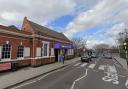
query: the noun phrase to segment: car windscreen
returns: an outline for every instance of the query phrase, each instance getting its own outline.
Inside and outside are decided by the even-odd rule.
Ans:
[[[82,56],[88,56],[88,54],[86,53],[82,53]]]

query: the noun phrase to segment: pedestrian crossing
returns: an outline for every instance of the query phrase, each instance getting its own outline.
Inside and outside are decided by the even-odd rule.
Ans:
[[[73,66],[77,66],[81,64],[82,63],[78,63]]]
[[[92,64],[84,63],[77,63],[73,65],[75,67],[80,68],[83,67],[81,68],[86,67],[87,67],[91,69],[93,69],[94,68],[96,64]]]
[[[84,67],[87,65],[87,64],[88,63],[85,63],[79,66]]]
[[[88,67],[88,68],[93,69],[94,68],[96,64],[90,64]]]

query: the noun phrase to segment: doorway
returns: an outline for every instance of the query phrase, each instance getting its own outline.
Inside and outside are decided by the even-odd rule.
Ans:
[[[55,55],[55,61],[58,61],[58,56],[60,52],[60,49],[54,49]]]

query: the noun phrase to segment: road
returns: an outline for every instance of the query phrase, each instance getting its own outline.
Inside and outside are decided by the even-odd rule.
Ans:
[[[73,63],[68,66],[64,68],[53,72],[42,76],[40,77],[26,82],[13,87],[10,89],[127,89],[128,84],[126,72],[121,66],[118,62],[113,59],[105,59],[102,57],[98,58],[93,59],[93,61],[89,63],[83,62],[85,63],[82,63],[79,61],[75,63]]]

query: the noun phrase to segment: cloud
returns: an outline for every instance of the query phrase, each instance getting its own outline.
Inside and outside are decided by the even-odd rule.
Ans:
[[[128,10],[127,12],[128,5],[128,1],[126,0],[100,0],[102,1],[98,2],[99,3],[93,6],[93,7],[86,11],[82,12],[77,16],[76,17],[74,20],[67,25],[65,33],[67,36],[72,37],[75,33],[79,32],[83,32],[81,31],[86,30],[96,26],[97,25],[101,24],[114,23],[118,23],[123,22],[127,23],[128,21],[127,14],[128,16]]]
[[[87,46],[88,48],[92,48],[94,45],[101,44],[106,44],[112,46],[114,46],[118,44],[117,40],[118,38],[118,34],[123,31],[126,27],[126,24],[124,23],[120,23],[113,25],[111,28],[107,29],[103,29],[98,31],[94,34],[91,36],[90,37],[87,42]]]
[[[21,23],[22,19],[23,21],[24,16],[26,16],[32,20],[38,23],[43,23],[41,24],[45,23],[46,25],[46,23],[59,17],[70,13],[73,11],[76,5],[76,3],[72,0],[61,0],[63,1],[57,0],[37,0],[39,1],[35,0],[0,0],[0,17],[1,23],[9,25],[14,24]]]

